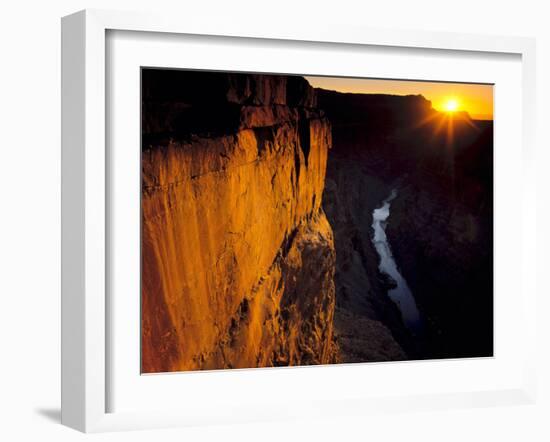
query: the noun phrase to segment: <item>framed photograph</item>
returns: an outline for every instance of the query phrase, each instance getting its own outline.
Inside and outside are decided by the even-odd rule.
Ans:
[[[177,18],[103,11],[84,11],[64,18],[62,24],[62,221],[62,423],[85,432],[208,424],[432,408],[467,407],[533,402],[536,391],[533,355],[536,303],[532,261],[535,244],[533,178],[534,41],[520,38],[353,29],[338,27],[296,29],[235,23],[221,25],[202,20],[182,24]]]

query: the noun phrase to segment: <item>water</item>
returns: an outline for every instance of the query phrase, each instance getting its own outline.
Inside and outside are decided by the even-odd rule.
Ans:
[[[373,220],[372,227],[374,231],[373,243],[380,258],[379,270],[383,273],[391,278],[395,283],[396,287],[388,291],[388,295],[393,302],[398,306],[405,324],[411,331],[419,331],[421,324],[421,318],[413,295],[406,281],[400,273],[391,251],[385,231],[387,220],[390,214],[391,201],[397,197],[397,190],[393,189],[389,197],[384,200],[381,206],[373,211]]]

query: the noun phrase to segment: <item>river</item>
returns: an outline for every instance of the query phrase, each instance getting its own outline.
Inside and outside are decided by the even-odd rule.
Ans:
[[[372,226],[374,233],[372,240],[380,259],[379,270],[384,274],[388,276],[395,282],[396,286],[388,291],[388,295],[393,302],[398,306],[405,324],[408,329],[414,332],[420,331],[422,324],[421,319],[415,299],[406,281],[400,273],[393,257],[389,243],[385,232],[385,228],[390,212],[391,202],[397,197],[397,190],[393,189],[390,195],[383,201],[381,206],[373,211],[373,221]]]

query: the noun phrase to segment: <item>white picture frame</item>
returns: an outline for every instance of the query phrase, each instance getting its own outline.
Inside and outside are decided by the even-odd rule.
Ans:
[[[192,35],[261,39],[276,41],[368,46],[474,52],[481,55],[485,53],[515,54],[521,58],[522,91],[521,128],[521,177],[522,183],[521,206],[521,306],[524,314],[520,319],[527,335],[534,336],[536,309],[535,266],[533,262],[535,254],[534,114],[535,102],[535,44],[533,39],[408,31],[397,33],[385,30],[357,29],[341,26],[304,26],[297,29],[290,26],[228,22],[221,23],[195,19],[186,21],[178,17],[94,10],[87,10],[62,18],[62,340],[62,424],[86,432],[193,425],[221,422],[237,422],[297,417],[367,413],[374,410],[396,411],[413,409],[461,407],[533,402],[536,395],[534,352],[529,346],[535,339],[527,340],[521,383],[502,389],[476,390],[459,393],[440,393],[347,398],[330,397],[307,404],[297,403],[260,409],[252,402],[237,404],[241,415],[198,409],[196,413],[160,410],[155,411],[108,412],[110,350],[107,335],[110,314],[106,291],[109,231],[106,226],[110,201],[107,183],[107,143],[106,122],[108,117],[106,73],[107,55],[106,34],[111,31],[141,31],[185,36]]]

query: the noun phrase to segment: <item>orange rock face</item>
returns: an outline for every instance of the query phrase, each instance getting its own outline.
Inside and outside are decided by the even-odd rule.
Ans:
[[[232,102],[232,115],[237,112],[236,127],[221,134],[207,131],[189,131],[186,137],[164,136],[162,141],[151,142],[142,152],[142,371],[147,373],[187,370],[335,363],[337,351],[333,338],[335,256],[332,231],[321,206],[328,149],[331,144],[330,124],[314,107],[313,92],[305,82],[293,86],[291,101],[286,77],[230,76],[224,85],[222,103]],[[168,109],[166,102],[152,100],[146,109]],[[150,127],[160,128],[163,123],[153,122]],[[188,109],[194,105],[185,103],[180,108]]]

